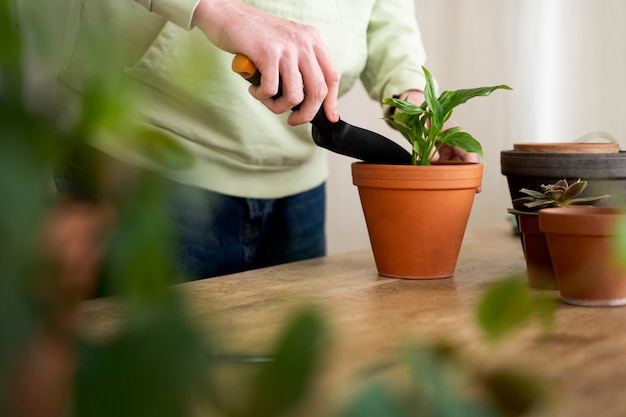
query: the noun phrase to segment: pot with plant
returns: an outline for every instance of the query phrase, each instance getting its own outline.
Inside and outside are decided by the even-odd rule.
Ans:
[[[516,216],[522,239],[522,245],[526,261],[529,286],[541,289],[557,289],[558,285],[554,275],[553,266],[545,235],[539,228],[539,210],[547,208],[563,208],[586,205],[592,205],[608,199],[609,195],[580,197],[581,193],[586,189],[588,182],[579,179],[570,185],[566,179],[562,179],[553,184],[541,185],[541,191],[532,190],[524,188],[520,189],[519,193],[524,196],[513,200],[514,208],[507,211]]]
[[[505,85],[446,91],[437,97],[432,76],[424,67],[426,79],[425,100],[420,106],[398,98],[385,98],[382,103],[395,107],[397,112],[385,119],[408,140],[412,149],[411,165],[393,165],[358,162],[352,164],[353,182],[358,188],[370,240],[379,275],[399,278],[418,279],[447,278],[453,275],[465,230],[477,188],[481,185],[483,168],[481,163],[447,162],[433,162],[433,156],[444,145],[456,147],[483,156],[482,147],[478,141],[459,127],[444,129],[445,122],[449,120],[454,108],[474,97],[486,96],[498,89],[512,89]]]
[[[577,208],[550,208],[541,210],[538,217],[540,230],[545,233],[552,262],[562,301],[569,304],[597,307],[602,306],[617,306],[626,305],[626,211],[620,208],[604,207],[581,207]]]
[[[500,156],[501,172],[507,179],[511,201],[524,196],[520,193],[521,189],[538,189],[541,184],[549,184],[554,183],[561,179],[566,179],[571,183],[580,178],[584,178],[588,184],[581,197],[611,193],[611,201],[600,203],[616,207],[626,206],[626,152],[620,150],[620,146],[612,136],[605,132],[592,132],[571,142],[527,143],[520,143],[514,144],[513,149],[502,151]]]

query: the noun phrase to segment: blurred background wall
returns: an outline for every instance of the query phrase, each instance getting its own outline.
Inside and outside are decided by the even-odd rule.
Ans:
[[[515,91],[498,91],[488,98],[477,98],[455,111],[453,118],[484,145],[486,160],[482,191],[476,198],[469,227],[504,221],[510,201],[505,177],[500,174],[500,151],[512,148],[513,143],[528,142],[569,141],[594,131],[605,131],[614,136],[624,149],[626,140],[626,2],[620,0],[413,0],[428,55],[427,68],[436,76],[441,91],[506,83]],[[331,174],[328,184],[328,241],[330,254],[370,248],[356,188],[351,183],[350,158],[329,154]],[[350,123],[381,133],[403,144],[405,140],[382,121],[380,107],[359,87],[340,100],[340,111],[343,119]]]
[[[509,202],[506,180],[500,173],[499,154],[517,142],[572,140],[592,131],[607,131],[626,147],[626,0],[405,0],[415,2],[416,14],[428,55],[427,66],[436,77],[441,91],[506,83],[515,91],[496,91],[491,97],[474,99],[454,112],[454,119],[483,144],[486,155],[482,194],[477,194],[469,228],[504,220]],[[370,248],[356,188],[351,184],[350,159],[329,153],[330,173],[328,184],[327,231],[330,254]],[[382,121],[380,107],[358,86],[340,100],[340,111],[343,119],[352,124],[379,132],[405,145],[405,140]],[[64,22],[68,0],[57,0],[45,12],[40,21],[24,22],[24,28],[37,27],[44,43],[52,49],[63,42],[63,32],[58,25],[46,26],[51,22]],[[36,70],[41,67],[38,56],[28,56],[27,68],[34,106],[47,107],[53,94],[53,74]],[[16,3],[20,9],[33,7],[41,11],[43,4],[36,0],[21,0]],[[61,60],[61,55],[43,57],[53,63]]]

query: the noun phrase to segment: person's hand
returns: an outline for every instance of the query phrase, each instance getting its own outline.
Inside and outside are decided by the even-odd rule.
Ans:
[[[252,96],[259,100],[274,113],[279,114],[289,111],[295,106],[301,103],[299,109],[291,113],[288,119],[289,125],[297,125],[310,122],[323,104],[327,119],[334,123],[339,120],[337,98],[340,75],[320,35],[314,27],[279,18],[251,6],[240,0],[201,0],[194,13],[193,24],[201,30],[214,45],[227,52],[244,54],[251,59],[262,75],[262,82],[259,87],[251,86],[249,90]],[[279,80],[282,86],[282,96],[275,100],[271,98],[278,92]]]
[[[473,162],[477,163],[480,162],[480,156],[475,153],[467,152],[457,147],[454,147],[443,144],[433,157],[432,161],[452,161]],[[407,90],[399,96],[403,99],[408,99],[412,104],[421,105],[425,100],[423,92],[418,90]],[[450,119],[444,123],[443,131],[459,125],[454,120]],[[476,191],[478,193],[482,191],[482,187],[478,187]]]

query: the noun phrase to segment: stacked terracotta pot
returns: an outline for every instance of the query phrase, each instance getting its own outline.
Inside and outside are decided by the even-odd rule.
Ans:
[[[501,171],[507,178],[511,199],[522,197],[521,188],[537,189],[543,184],[551,184],[564,178],[572,182],[582,178],[589,183],[584,195],[610,194],[611,198],[600,204],[608,207],[583,207],[551,208],[540,210],[538,214],[518,217],[529,278],[530,287],[552,289],[558,288],[562,301],[571,304],[587,306],[614,306],[626,304],[626,219],[626,212],[621,208],[626,206],[626,153],[619,150],[619,145],[614,143],[575,143],[551,144],[516,144],[513,150],[501,152]]]

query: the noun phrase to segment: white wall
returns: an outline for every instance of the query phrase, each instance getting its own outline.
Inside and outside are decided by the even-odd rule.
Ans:
[[[499,151],[509,149],[516,142],[573,140],[589,132],[600,130],[609,132],[625,147],[626,141],[626,28],[623,21],[626,14],[626,3],[622,0],[414,0],[423,38],[428,54],[427,66],[436,77],[442,90],[507,83],[514,88],[514,92],[498,91],[488,98],[477,98],[455,112],[454,119],[484,145],[486,160],[482,193],[477,196],[470,221],[470,227],[504,220],[509,203],[506,179],[500,174]],[[330,154],[330,176],[328,184],[328,236],[329,254],[369,248],[369,243],[356,188],[351,184],[350,159]],[[382,122],[378,104],[370,100],[361,88],[357,88],[339,101],[342,118],[352,124],[376,131],[404,143],[404,139]]]
[[[486,159],[482,193],[477,196],[470,221],[470,227],[503,220],[509,203],[506,181],[500,173],[499,152],[511,148],[514,142],[571,140],[592,131],[602,130],[611,133],[625,148],[626,140],[626,0],[413,0],[428,54],[427,66],[436,77],[442,90],[506,83],[515,88],[513,92],[497,91],[490,97],[476,99],[455,111],[454,119],[484,144]],[[331,154],[328,187],[328,224],[327,229],[329,254],[369,248],[369,243],[356,188],[351,183],[350,158]],[[352,124],[376,131],[405,144],[405,140],[382,121],[378,103],[373,102],[359,86],[339,101],[342,118]],[[51,85],[49,76],[34,71],[30,85],[40,91]],[[56,0],[49,13],[61,20],[68,0]],[[44,37],[52,44],[60,42],[62,31],[54,30]],[[19,7],[43,7],[37,0],[17,2]],[[35,105],[46,107],[49,103],[39,98]],[[28,22],[36,26],[43,26],[43,22]]]

